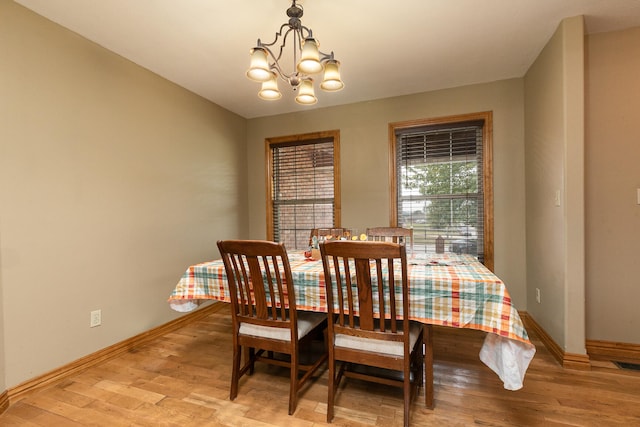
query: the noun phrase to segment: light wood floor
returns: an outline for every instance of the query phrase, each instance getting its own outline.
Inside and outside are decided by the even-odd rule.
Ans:
[[[120,426],[325,426],[327,387],[326,372],[305,388],[294,415],[287,416],[287,372],[278,368],[262,365],[253,376],[242,378],[237,399],[229,402],[230,364],[230,316],[226,308],[133,351],[89,369],[53,386],[30,395],[12,405],[0,418],[0,426],[76,426],[81,425]],[[516,392],[504,390],[498,377],[478,360],[478,353],[485,334],[477,331],[435,327],[434,340],[435,368],[435,410],[425,410],[423,395],[412,404],[411,425],[458,426],[476,425],[495,426],[586,426],[640,425],[640,372],[615,369],[615,365],[605,362],[595,363],[591,371],[567,371],[558,365],[536,336],[531,337],[538,350],[526,376],[524,388]],[[400,390],[346,378],[339,389],[334,426],[402,426],[402,403]]]

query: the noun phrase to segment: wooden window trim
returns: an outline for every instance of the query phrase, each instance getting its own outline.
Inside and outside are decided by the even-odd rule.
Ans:
[[[389,146],[389,183],[390,205],[390,226],[397,226],[398,222],[397,211],[397,193],[396,146],[397,145],[396,130],[413,128],[434,125],[483,120],[483,177],[484,199],[484,264],[489,270],[494,271],[494,222],[493,199],[493,184],[492,115],[491,111],[449,116],[390,123],[388,128]]]
[[[271,197],[272,191],[272,169],[273,157],[271,148],[275,145],[282,144],[293,144],[298,143],[302,145],[312,140],[332,138],[333,142],[334,158],[334,209],[335,227],[341,227],[341,222],[340,163],[340,130],[324,131],[286,136],[267,138],[265,140],[265,158],[266,180],[266,202],[267,240],[274,240],[273,213],[273,206]]]

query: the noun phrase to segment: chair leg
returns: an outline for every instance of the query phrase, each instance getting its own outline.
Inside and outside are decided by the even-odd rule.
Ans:
[[[232,374],[230,392],[230,400],[234,401],[233,400],[237,397],[238,389],[239,376],[242,352],[242,348],[238,345],[234,345],[233,350],[232,370]]]
[[[411,398],[411,385],[410,376],[411,372],[410,365],[410,360],[406,360],[405,363],[403,383],[404,405],[404,427],[409,427],[410,408]]]
[[[336,388],[334,384],[335,384],[335,359],[333,358],[333,354],[330,354],[328,360],[328,388],[327,411],[327,422],[330,423],[334,416],[334,404],[335,392]]]
[[[255,364],[255,348],[249,346],[248,351],[248,361],[250,361],[250,366],[248,374],[251,376],[254,372]]]
[[[434,379],[433,362],[433,336],[432,325],[425,325],[424,329],[423,338],[425,348],[424,357],[425,383],[425,406],[429,409],[433,409],[434,405],[434,394],[433,383]]]
[[[424,350],[423,335],[421,335],[411,356],[411,370],[414,374],[414,380],[411,386],[411,398],[412,402],[415,396],[419,395],[420,390],[424,384]]]
[[[295,351],[291,356],[290,371],[290,384],[289,403],[289,407],[288,414],[292,415],[295,411],[297,404],[298,380],[298,355]]]

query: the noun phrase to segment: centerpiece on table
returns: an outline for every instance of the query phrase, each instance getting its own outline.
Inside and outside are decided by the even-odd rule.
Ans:
[[[313,260],[319,260],[321,257],[319,247],[319,243],[318,238],[317,236],[313,236],[310,248],[306,251],[304,253],[305,258]]]

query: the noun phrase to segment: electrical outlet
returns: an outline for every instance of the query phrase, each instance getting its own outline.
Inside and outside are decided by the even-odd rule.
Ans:
[[[95,310],[90,312],[90,327],[96,327],[101,325],[101,310]]]
[[[539,288],[536,288],[536,301],[537,303],[541,303],[541,293]]]

